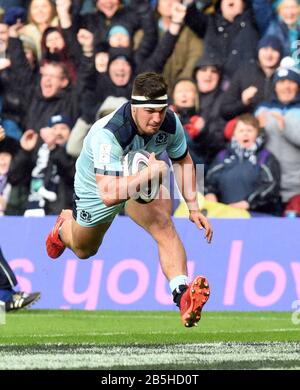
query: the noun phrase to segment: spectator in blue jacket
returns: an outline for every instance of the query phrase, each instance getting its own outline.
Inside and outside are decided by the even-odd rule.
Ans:
[[[27,8],[29,3],[29,0],[0,0],[0,7],[4,8],[6,10],[10,8],[11,7],[23,7]]]

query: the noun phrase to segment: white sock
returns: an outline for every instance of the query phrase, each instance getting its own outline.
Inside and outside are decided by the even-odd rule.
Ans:
[[[188,283],[188,276],[186,275],[179,275],[169,281],[169,284],[171,291],[172,294],[175,289],[179,292],[178,287],[181,285],[187,285]]]

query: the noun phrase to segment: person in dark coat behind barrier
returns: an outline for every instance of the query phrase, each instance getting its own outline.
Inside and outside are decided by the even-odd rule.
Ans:
[[[77,66],[79,66],[80,60],[80,55],[76,57],[68,45],[61,28],[57,27],[48,27],[44,32],[42,36],[41,46],[42,54],[42,60],[51,62],[51,61],[63,63],[66,67],[72,83],[75,83],[77,74]]]
[[[8,177],[8,180],[14,187],[23,186],[27,188],[27,196],[24,200],[24,203],[19,203],[15,210],[10,209],[11,214],[15,213],[21,214],[23,210],[25,216],[42,216],[46,215],[57,214],[61,208],[70,207],[73,190],[73,181],[75,170],[75,160],[66,153],[65,145],[70,133],[70,119],[62,115],[54,115],[49,120],[48,126],[40,130],[39,135],[32,130],[27,130],[23,135],[20,141],[21,148],[12,162]]]
[[[56,7],[60,22],[62,29],[72,28],[76,32],[82,29],[86,29],[93,33],[96,41],[105,41],[109,30],[112,25],[121,24],[123,23],[127,25],[131,35],[131,40],[138,29],[144,29],[145,24],[147,27],[147,38],[146,43],[143,47],[143,56],[146,57],[151,54],[156,45],[158,37],[153,11],[148,1],[142,0],[135,2],[135,6],[124,6],[120,0],[115,0],[108,2],[105,0],[98,0],[95,2],[96,12],[84,15],[76,14],[72,11],[73,5],[71,0],[56,0]]]
[[[265,36],[259,41],[258,48],[258,58],[256,62],[246,64],[237,70],[232,79],[229,89],[224,93],[221,108],[222,115],[225,120],[229,120],[244,113],[253,113],[258,105],[264,101],[269,100],[274,92],[274,88],[273,77],[282,57],[283,52],[283,48],[279,39],[275,36]]]
[[[71,85],[69,76],[66,68],[63,63],[55,62],[45,62],[40,68],[41,77],[38,84],[34,85],[26,98],[26,101],[30,102],[27,111],[24,127],[26,130],[31,129],[37,132],[42,128],[47,126],[50,117],[54,115],[59,114],[69,117],[71,122],[71,126],[73,126],[78,116],[78,91]]]
[[[221,150],[225,144],[223,132],[225,121],[220,114],[222,97],[223,93],[222,86],[222,73],[221,60],[218,56],[212,57],[206,55],[199,59],[195,66],[194,73],[194,77],[196,81],[200,104],[200,108],[199,113],[202,119],[202,126],[193,126],[194,130],[199,130],[194,132],[189,146],[194,153],[203,158],[197,163],[204,163],[206,166],[211,163],[217,152]]]
[[[175,84],[172,96],[173,103],[170,107],[179,117],[184,128],[190,153],[193,160],[194,164],[204,164],[208,165],[210,161],[209,156],[213,154],[214,149],[220,150],[225,142],[221,142],[221,148],[218,140],[218,134],[211,134],[209,125],[202,116],[200,107],[197,86],[192,79],[178,79]],[[222,126],[219,133],[220,138],[222,139]]]
[[[255,61],[257,44],[259,37],[252,11],[248,5],[247,0],[221,0],[216,3],[216,12],[207,15],[198,10],[193,0],[186,0],[184,4],[189,4],[186,17],[186,23],[200,38],[204,38],[204,53],[213,56],[219,55],[222,59],[224,72],[224,75],[229,82],[234,73],[243,62]]]
[[[183,23],[179,35],[178,40],[171,55],[165,65],[163,70],[163,74],[169,86],[170,92],[171,93],[174,86],[174,82],[178,79],[185,78],[191,78],[193,73],[194,66],[197,60],[203,54],[203,42],[188,26]],[[174,12],[174,6],[184,10],[184,14],[186,14],[186,7],[177,0],[159,0],[157,3],[157,14],[159,18],[157,22],[160,38],[163,39],[164,35],[169,29],[172,23],[179,23]]]
[[[8,174],[13,157],[17,151],[20,143],[13,138],[6,136],[4,128],[0,124],[0,217],[5,215],[6,210],[8,202],[10,197],[11,191],[11,185],[8,181]]]
[[[260,134],[260,128],[258,120],[250,114],[245,114],[238,117],[236,123],[232,140],[228,148],[220,152],[215,159],[206,176],[205,183],[205,189],[206,199],[212,201],[218,201],[235,207],[253,212],[258,212],[272,214],[276,214],[280,209],[280,197],[279,193],[280,183],[280,170],[278,161],[269,151],[264,148],[264,140],[262,134]]]
[[[2,125],[5,129],[7,135],[19,141],[23,131],[23,122],[26,111],[23,103],[24,101],[24,91],[26,91],[32,80],[32,72],[23,50],[22,42],[18,38],[10,37],[9,25],[0,20],[0,93],[1,97],[0,110],[2,122]]]
[[[82,85],[81,115],[73,129],[67,148],[68,153],[77,158],[82,146],[83,139],[96,117],[96,113],[100,107],[108,97],[122,97],[128,100],[130,95],[133,75],[143,71],[155,71],[160,73],[173,50],[180,33],[185,15],[185,8],[179,3],[172,6],[172,18],[175,23],[171,23],[168,30],[160,40],[153,53],[142,61],[140,55],[134,57],[130,47],[108,47],[104,48],[103,44],[94,45],[93,40],[93,35],[87,30],[82,29],[78,35],[82,46],[84,55],[82,59],[78,75],[79,84]],[[95,58],[93,55],[93,45],[95,52]],[[101,53],[97,52],[100,47]],[[107,60],[102,61],[103,58]]]

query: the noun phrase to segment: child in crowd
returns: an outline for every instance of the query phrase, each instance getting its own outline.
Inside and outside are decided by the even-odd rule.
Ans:
[[[254,212],[258,212],[272,214],[276,214],[279,208],[280,202],[279,192],[280,178],[280,173],[279,164],[275,158],[269,151],[264,148],[264,139],[261,133],[258,120],[250,114],[245,114],[238,117],[234,129],[233,137],[228,148],[219,152],[215,160],[209,170],[206,177],[205,186],[206,199],[212,201],[218,201],[242,209]]]

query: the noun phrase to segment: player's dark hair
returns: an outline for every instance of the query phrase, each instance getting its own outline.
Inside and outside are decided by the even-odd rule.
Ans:
[[[154,99],[162,96],[166,94],[168,88],[166,83],[162,75],[154,72],[146,72],[138,75],[135,79],[133,84],[133,88],[132,95],[139,96],[144,96],[150,99]]]

